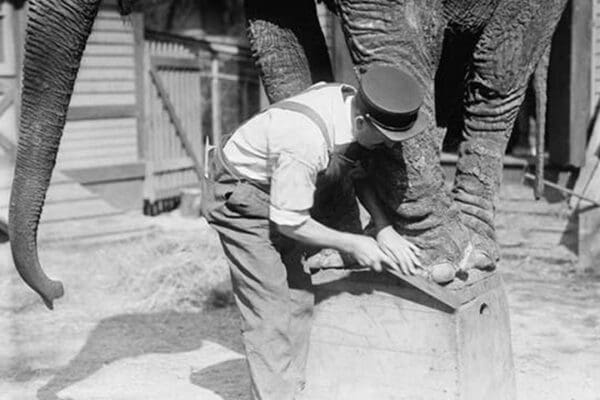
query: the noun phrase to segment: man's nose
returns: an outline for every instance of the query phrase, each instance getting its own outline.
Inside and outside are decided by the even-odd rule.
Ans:
[[[383,143],[383,145],[389,149],[392,149],[396,144],[396,142],[385,140]]]

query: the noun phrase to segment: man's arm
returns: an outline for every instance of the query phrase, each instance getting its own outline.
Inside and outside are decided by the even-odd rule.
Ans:
[[[384,252],[399,265],[403,273],[413,275],[418,273],[417,266],[421,266],[418,257],[420,251],[418,247],[411,243],[399,234],[397,232],[390,222],[384,210],[385,210],[380,200],[369,181],[366,179],[355,179],[354,184],[356,193],[359,200],[369,213],[376,230],[376,236],[377,242]]]
[[[351,254],[358,264],[362,266],[371,268],[376,271],[381,271],[384,264],[398,271],[398,266],[379,246],[375,240],[367,236],[348,233],[335,230],[325,226],[311,218],[309,218],[301,224],[296,226],[288,225],[278,225],[279,231],[286,236],[305,244],[317,247],[328,248],[332,248],[339,251]]]
[[[384,208],[376,193],[367,179],[354,179],[354,185],[355,191],[359,201],[369,213],[376,230],[378,232],[388,226],[392,226],[384,210]]]

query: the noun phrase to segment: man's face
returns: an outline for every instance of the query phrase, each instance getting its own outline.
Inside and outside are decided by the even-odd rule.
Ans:
[[[371,122],[369,118],[363,115],[358,115],[355,119],[356,138],[359,144],[368,149],[373,149],[381,146],[385,146],[389,148],[393,147],[395,143],[388,138]]]

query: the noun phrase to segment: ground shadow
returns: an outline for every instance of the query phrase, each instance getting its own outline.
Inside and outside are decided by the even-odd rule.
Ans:
[[[559,243],[564,246],[570,251],[574,254],[579,254],[578,241],[579,237],[579,215],[577,211],[573,211],[569,216],[567,225],[561,235]]]
[[[123,359],[151,353],[173,353],[193,351],[202,347],[202,341],[209,340],[236,352],[243,353],[243,347],[239,330],[239,319],[237,311],[233,306],[201,313],[178,313],[170,312],[151,314],[128,314],[115,316],[102,320],[90,334],[86,343],[77,356],[57,372],[48,383],[38,390],[37,396],[39,400],[59,400],[58,393],[77,382],[84,380],[100,369],[104,365]],[[202,387],[210,389],[204,378],[192,377],[195,384],[202,381]],[[242,390],[248,391],[248,385],[243,385]]]
[[[250,385],[250,378],[246,361],[245,359],[239,359],[235,360],[229,360],[202,370],[191,375],[190,379],[191,383],[210,390],[220,396],[225,400],[251,400]]]
[[[202,347],[202,343],[207,340],[239,353],[244,354],[239,325],[239,314],[234,305],[199,313],[183,313],[167,312],[151,314],[126,314],[114,316],[100,321],[89,335],[85,344],[78,354],[66,365],[56,370],[51,380],[38,390],[37,395],[38,400],[62,400],[57,394],[78,382],[83,381],[98,371],[104,366],[122,359],[137,357],[146,354],[158,353],[169,354],[193,351]],[[250,380],[245,359],[226,361],[192,373],[189,377],[190,383],[212,391],[226,400],[250,400]],[[381,274],[364,272],[352,278],[362,281],[351,287],[339,286],[339,281],[323,285],[316,299],[317,303],[342,291],[349,291],[354,294],[362,294],[372,291],[375,285],[380,290],[393,290],[394,278],[385,277]],[[403,291],[403,297],[417,303],[426,305],[435,309],[444,310],[444,306],[420,291],[407,287]]]

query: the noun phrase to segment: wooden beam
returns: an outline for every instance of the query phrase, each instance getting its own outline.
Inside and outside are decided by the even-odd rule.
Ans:
[[[145,88],[144,82],[146,70],[145,67],[145,51],[144,28],[144,15],[141,13],[135,13],[131,16],[134,29],[134,47],[135,51],[134,55],[135,63],[135,80],[136,96],[137,118],[137,142],[138,158],[143,160],[146,154],[145,109]]]
[[[580,194],[577,192],[564,187],[544,179],[541,179],[541,183],[542,187],[547,186],[567,194],[576,198],[582,200],[589,202],[596,206],[600,206],[599,202],[589,197],[586,197],[585,194]],[[537,181],[537,177],[529,173],[525,173],[523,178],[530,180]]]
[[[14,103],[16,92],[15,88],[12,87],[8,87],[6,91],[3,93],[3,97],[0,101],[0,116],[4,114],[12,105]]]
[[[211,72],[212,76],[211,81],[211,94],[212,128],[212,145],[219,145],[222,132],[221,121],[220,89],[219,78],[219,60],[217,54],[213,54],[213,58],[211,62]]]
[[[548,97],[547,122],[549,161],[554,165],[579,167],[583,165],[591,115],[591,99],[592,75],[591,66],[593,2],[589,1],[578,1],[570,0],[558,25],[553,39],[548,76]]]
[[[597,103],[593,118],[592,134],[588,143],[585,158],[585,163],[581,169],[573,190],[586,195],[590,189],[594,192],[592,195],[599,198],[593,200],[600,200],[600,190],[598,190],[592,182],[600,178],[600,101]],[[570,198],[570,206],[573,208],[581,207],[579,198]]]
[[[191,142],[181,122],[171,101],[168,93],[161,79],[155,66],[151,64],[150,67],[150,75],[154,83],[166,109],[170,119],[174,126],[176,131],[179,136],[188,156],[191,158],[194,164],[194,168],[199,180],[203,180],[203,171],[202,164],[195,153]]]
[[[201,72],[199,75],[206,78],[212,78],[216,76],[219,79],[237,82],[252,83],[259,84],[259,79],[257,75],[248,73],[245,77],[242,70],[238,75],[234,74],[218,73],[215,76],[214,73],[210,72],[211,73]]]
[[[157,68],[172,68],[179,69],[196,70],[200,70],[200,64],[197,58],[180,58],[160,56],[151,56],[151,61],[153,65]]]
[[[144,178],[145,167],[144,163],[141,162],[137,163],[133,163],[117,165],[93,167],[67,170],[61,171],[66,175],[80,183],[84,184],[106,182],[112,182],[125,180],[142,179]]]
[[[13,142],[6,137],[0,133],[0,147],[4,149],[12,163],[15,160],[17,147],[16,146]]]

